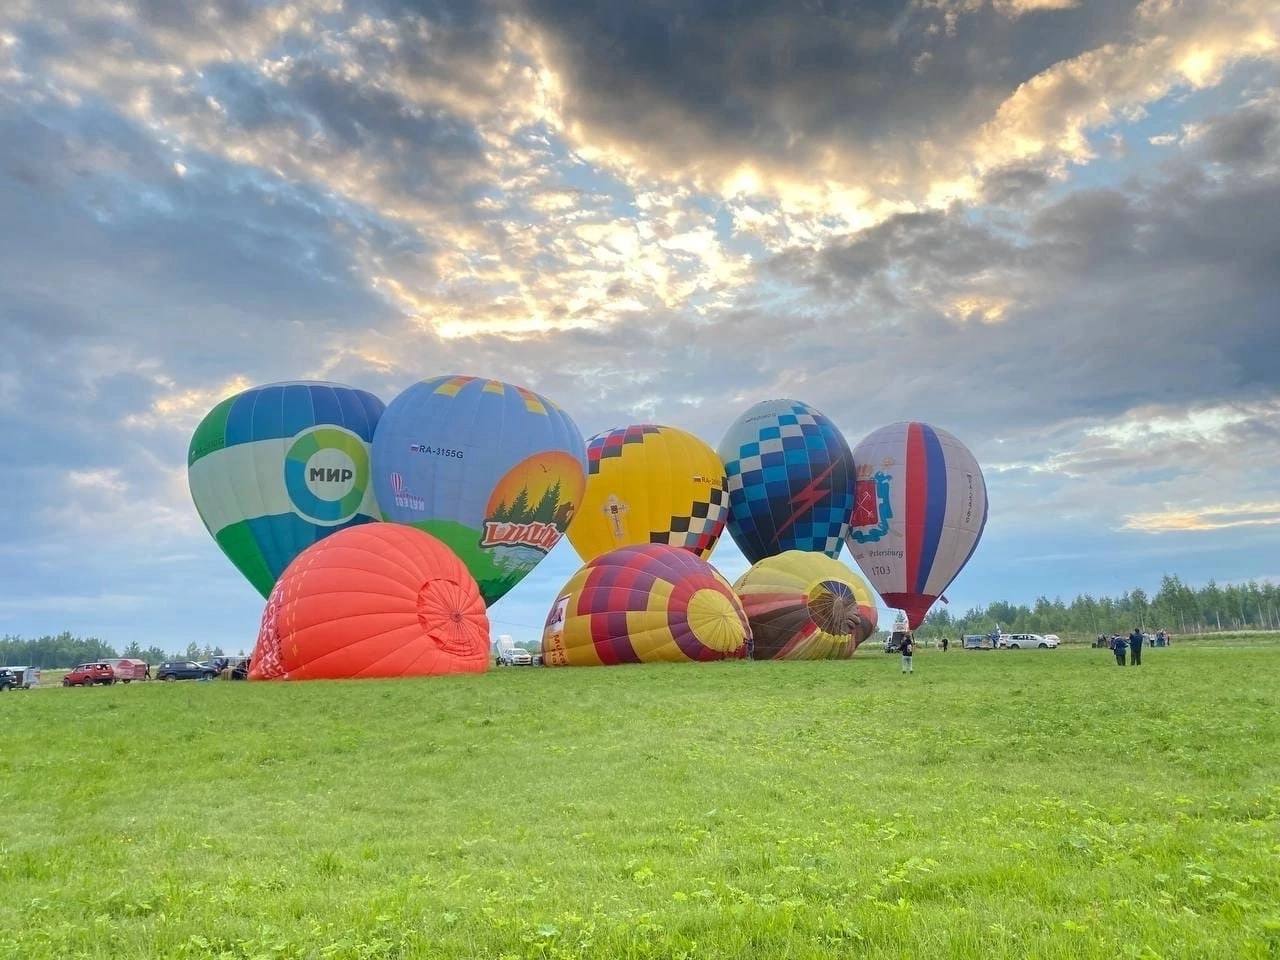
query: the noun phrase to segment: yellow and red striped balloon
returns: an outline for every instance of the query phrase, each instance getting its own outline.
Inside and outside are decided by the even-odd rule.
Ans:
[[[565,586],[549,613],[543,635],[544,662],[548,665],[611,665],[620,663],[706,661],[746,657],[751,632],[741,605],[729,584],[709,564],[687,550],[660,544],[644,544],[624,547],[599,556],[583,566]]]
[[[859,644],[874,632],[878,623],[875,596],[862,578],[840,562],[820,553],[793,550],[758,561],[733,586],[742,602],[753,633],[753,659],[844,659],[852,656]]]

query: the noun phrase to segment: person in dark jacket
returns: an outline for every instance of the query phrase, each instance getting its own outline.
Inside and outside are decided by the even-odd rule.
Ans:
[[[901,643],[900,650],[902,661],[902,673],[913,673],[912,661],[914,650],[914,643],[911,634],[907,633]]]
[[[947,652],[949,644],[949,639],[944,636],[941,640],[941,647],[943,653]]]
[[[1130,665],[1141,665],[1141,654],[1144,638],[1139,628],[1135,627],[1128,640],[1130,651]]]
[[[1125,666],[1126,643],[1123,638],[1117,636],[1112,638],[1112,649],[1118,666]]]

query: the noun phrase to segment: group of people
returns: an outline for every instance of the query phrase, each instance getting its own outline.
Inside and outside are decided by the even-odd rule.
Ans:
[[[1114,653],[1117,664],[1121,666],[1126,665],[1126,651],[1128,655],[1128,665],[1140,665],[1142,649],[1146,642],[1146,637],[1139,627],[1135,627],[1128,637],[1117,635],[1110,636],[1100,635],[1095,643],[1096,647],[1107,647]],[[1163,647],[1171,646],[1171,636],[1166,630],[1160,629],[1152,640],[1152,646]]]

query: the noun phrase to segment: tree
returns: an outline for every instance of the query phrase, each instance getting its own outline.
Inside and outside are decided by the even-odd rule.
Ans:
[[[1146,593],[1140,588],[1135,588],[1130,595],[1130,604],[1137,622],[1137,627],[1144,628],[1149,606],[1149,602]]]
[[[57,635],[46,635],[31,639],[7,635],[0,642],[0,665],[30,665],[41,669],[71,667],[79,663],[117,657],[115,649],[97,638],[78,638],[65,631]]]
[[[527,523],[531,520],[528,489],[527,486],[521,488],[511,505],[510,512],[510,521],[518,523]]]
[[[560,481],[556,480],[554,484],[550,486],[544,492],[533,512],[533,520],[537,522],[552,523],[555,517],[556,508],[559,500],[561,487]]]

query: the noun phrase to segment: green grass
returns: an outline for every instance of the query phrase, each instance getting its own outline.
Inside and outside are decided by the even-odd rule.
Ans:
[[[1247,647],[1194,644],[1146,652],[1141,669],[1117,669],[1108,650],[922,653],[913,677],[900,676],[897,659],[868,649],[849,663],[748,663],[571,670],[503,669],[484,676],[412,681],[290,684],[152,684],[0,694],[0,957],[664,957],[1256,958],[1280,956],[1280,644],[1255,641]]]

